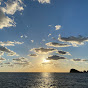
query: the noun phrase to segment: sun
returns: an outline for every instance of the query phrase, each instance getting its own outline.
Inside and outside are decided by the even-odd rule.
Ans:
[[[44,59],[43,58],[43,63],[47,63],[51,61]]]

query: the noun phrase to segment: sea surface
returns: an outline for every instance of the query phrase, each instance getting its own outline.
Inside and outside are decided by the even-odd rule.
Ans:
[[[0,88],[88,88],[88,73],[0,73]]]

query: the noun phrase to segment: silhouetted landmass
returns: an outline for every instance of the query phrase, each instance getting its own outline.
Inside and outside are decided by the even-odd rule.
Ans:
[[[88,73],[88,71],[85,71],[85,70],[82,72],[75,69],[71,69],[70,72],[71,73]]]

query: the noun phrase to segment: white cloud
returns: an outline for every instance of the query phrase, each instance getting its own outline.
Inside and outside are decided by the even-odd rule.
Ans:
[[[52,35],[50,34],[49,34],[48,37]]]
[[[42,41],[45,41],[45,39],[42,39]]]
[[[61,25],[56,25],[55,27],[56,29],[54,30],[59,30],[61,27]]]
[[[7,14],[11,14],[9,16],[10,16],[14,15],[16,11],[20,11],[23,10],[23,2],[20,0],[8,0],[6,1],[8,2],[4,1],[5,5],[4,7],[0,7],[0,29],[4,29],[2,28],[7,27],[16,26],[16,23],[14,21],[14,19],[13,19],[7,16],[9,15]],[[1,1],[0,3],[2,3],[2,0]]]
[[[38,2],[43,4],[44,3],[50,3],[50,0],[38,0]]]
[[[22,35],[19,37],[23,38],[27,38],[27,35]]]
[[[53,25],[48,25],[50,27]]]
[[[5,15],[5,14],[0,7],[0,29],[4,29],[2,28],[7,27],[15,26],[16,22],[15,24],[14,20]]]
[[[13,41],[15,42],[10,41],[4,42],[0,41],[0,45],[3,46],[15,46],[15,44],[23,44],[25,42]]]
[[[7,6],[2,8],[2,9],[4,13],[13,15],[13,13],[14,15],[17,10],[19,11],[24,10],[23,5],[21,4],[23,4],[21,0],[14,0],[16,1],[12,0],[9,0],[5,3],[6,5]]]
[[[35,40],[31,40],[32,44],[34,41]]]
[[[19,36],[22,38],[23,38],[23,35]]]
[[[27,35],[24,35],[25,38],[27,38]]]

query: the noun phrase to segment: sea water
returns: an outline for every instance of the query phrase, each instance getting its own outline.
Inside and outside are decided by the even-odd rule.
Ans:
[[[88,88],[88,73],[0,73],[0,88]]]

